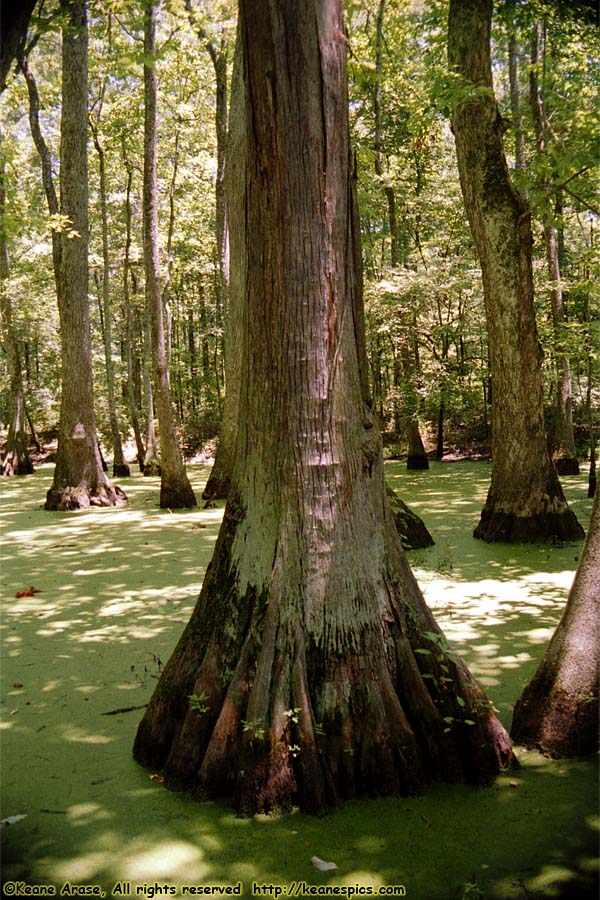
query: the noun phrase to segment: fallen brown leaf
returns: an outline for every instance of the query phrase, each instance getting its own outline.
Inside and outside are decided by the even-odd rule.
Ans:
[[[41,589],[38,589],[33,586],[31,586],[17,592],[15,595],[16,598],[20,598],[31,597],[38,593],[42,592]]]
[[[149,776],[152,781],[159,783],[163,783],[165,779],[164,776],[162,776],[158,774],[153,774]]]

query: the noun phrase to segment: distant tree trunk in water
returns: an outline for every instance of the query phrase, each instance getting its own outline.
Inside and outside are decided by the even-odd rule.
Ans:
[[[222,527],[196,609],[158,683],[137,733],[133,755],[142,763],[163,770],[167,786],[188,788],[197,796],[229,796],[245,814],[292,807],[316,811],[343,798],[361,794],[412,793],[436,778],[483,783],[513,759],[510,743],[487,700],[462,663],[450,653],[409,568],[385,498],[381,439],[369,404],[356,211],[352,202],[344,28],[338,0],[242,0],[240,7],[246,123],[245,178],[239,189],[248,203],[245,242],[248,265],[245,291],[238,453]],[[438,654],[415,651],[438,646]],[[440,681],[444,665],[451,681]]]
[[[143,371],[144,397],[146,426],[145,432],[145,452],[143,460],[143,473],[145,477],[159,476],[161,471],[160,467],[158,441],[155,428],[154,413],[154,395],[152,373],[152,349],[151,316],[148,299],[146,298],[144,314],[144,338]]]
[[[130,287],[131,222],[132,218],[131,203],[131,196],[133,173],[133,166],[126,160],[127,175],[125,206],[126,235],[123,268],[123,301],[125,314],[126,336],[127,393],[127,398],[136,446],[138,464],[141,472],[144,472],[144,465],[145,451],[141,431],[139,411],[136,396],[133,349],[134,345],[134,334]]]
[[[407,331],[406,338],[403,342],[400,349],[403,367],[405,384],[404,399],[408,421],[407,426],[408,451],[407,462],[407,470],[429,470],[429,462],[420,433],[418,419],[418,395],[412,384],[416,376],[414,359],[407,341],[412,337],[410,323],[404,323]]]
[[[479,89],[472,97],[465,96],[453,110],[452,119],[462,191],[481,265],[494,387],[493,398],[493,452],[491,485],[475,536],[488,541],[527,542],[582,539],[584,532],[566,502],[546,447],[543,419],[542,356],[534,314],[531,251],[532,239],[529,209],[525,200],[515,191],[510,181],[502,144],[502,132],[504,127],[493,95],[490,52],[492,0],[450,0],[448,52],[450,70],[465,78],[465,93],[470,85]]]
[[[161,464],[160,508],[189,508],[196,505],[195,495],[187,477],[177,437],[171,404],[168,366],[163,321],[163,309],[160,282],[158,238],[156,152],[157,128],[157,87],[155,39],[157,8],[156,0],[145,0],[144,81],[145,118],[144,139],[144,252],[147,304],[150,312],[154,385],[160,435]]]
[[[600,495],[595,496],[589,530],[563,616],[532,679],[523,692],[515,707],[512,730],[514,740],[525,745],[538,747],[541,751],[555,757],[569,757],[590,754],[598,749],[599,710],[600,634]]]
[[[63,29],[62,72],[60,212],[73,230],[73,235],[62,234],[59,244],[57,288],[62,352],[62,384],[58,447],[53,483],[47,494],[45,509],[52,510],[87,508],[91,505],[119,505],[126,499],[124,493],[107,479],[103,471],[95,420],[88,294],[88,253],[87,78],[87,28],[85,0],[62,0],[61,7],[68,19]]]
[[[229,250],[227,303],[225,315],[225,363],[226,385],[221,431],[214,464],[203,493],[204,499],[225,499],[228,494],[235,461],[240,398],[243,296],[246,274],[245,198],[239,188],[245,177],[245,125],[244,120],[245,88],[241,68],[241,47],[238,39],[236,46],[232,79],[228,142],[225,166],[225,185]]]
[[[130,475],[130,469],[124,459],[115,392],[115,374],[112,356],[112,313],[110,299],[110,255],[109,251],[106,170],[104,150],[100,142],[97,127],[93,127],[92,131],[94,144],[98,157],[102,231],[102,250],[103,264],[100,291],[103,326],[103,338],[105,357],[107,388],[109,413],[113,451],[113,477],[126,477]]]
[[[4,455],[0,463],[0,474],[6,476],[31,474],[34,470],[28,447],[28,437],[25,427],[25,391],[17,342],[13,328],[11,300],[7,290],[7,283],[10,273],[8,243],[6,231],[6,208],[5,163],[1,145],[0,148],[0,319],[2,326],[11,411]]]
[[[436,447],[436,458],[439,462],[443,459],[444,453],[444,429],[445,403],[443,397],[440,400],[438,411]]]
[[[558,475],[579,474],[579,468],[573,426],[573,408],[570,361],[565,348],[565,313],[557,231],[548,199],[542,206],[547,269],[551,287],[550,292],[554,334],[556,377],[556,412],[553,453]],[[541,159],[547,152],[547,140],[548,124],[544,98],[539,83],[539,72],[543,65],[545,50],[542,24],[539,18],[534,25],[530,74],[530,99],[536,135],[538,153]],[[544,177],[540,187],[546,195],[549,188],[549,179]]]

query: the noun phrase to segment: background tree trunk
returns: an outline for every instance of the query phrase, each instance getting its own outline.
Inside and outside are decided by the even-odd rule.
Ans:
[[[449,651],[410,571],[385,498],[381,441],[368,397],[358,226],[352,192],[346,85],[346,38],[338,0],[241,0],[240,11],[246,122],[245,178],[238,188],[246,198],[245,253],[248,265],[243,308],[242,383],[236,465],[218,542],[194,613],[160,679],[137,734],[134,753],[140,762],[164,769],[167,786],[185,786],[199,796],[231,796],[245,814],[298,805],[316,811],[346,796],[413,792],[435,778],[484,782],[513,758],[509,741],[487,700],[462,663]]]
[[[600,495],[596,492],[588,534],[563,616],[531,681],[524,690],[515,707],[511,736],[519,743],[537,747],[543,752],[556,757],[585,755],[598,750],[599,709],[600,633]]]
[[[7,283],[10,272],[8,241],[6,230],[6,183],[5,159],[0,144],[0,319],[2,326],[4,348],[11,406],[11,413],[4,455],[0,463],[0,474],[6,476],[31,474],[35,470],[29,454],[25,407],[25,393],[18,347],[13,327],[11,299],[7,289]]]
[[[491,486],[475,536],[488,541],[526,542],[582,539],[584,532],[568,506],[547,450],[543,421],[543,394],[541,372],[541,347],[538,340],[533,301],[530,213],[526,201],[515,191],[510,181],[502,144],[503,124],[493,95],[490,50],[492,0],[450,0],[448,54],[450,71],[464,79],[464,96],[455,105],[452,115],[462,193],[481,264],[493,383],[493,452]]]
[[[99,292],[101,305],[106,372],[109,415],[113,448],[113,477],[126,477],[130,475],[130,470],[124,459],[115,393],[115,374],[112,353],[112,314],[110,298],[110,268],[109,235],[105,154],[99,138],[97,125],[92,130],[94,145],[98,156],[102,233],[102,275]],[[99,102],[98,118],[102,104],[102,95]]]
[[[243,294],[246,274],[245,247],[245,199],[239,187],[245,176],[245,126],[244,121],[245,87],[241,70],[241,46],[238,39],[236,45],[232,78],[228,141],[225,164],[225,184],[229,254],[227,301],[225,316],[225,364],[226,386],[221,429],[214,464],[203,493],[205,499],[225,499],[228,493],[235,461],[238,426],[240,395]]]
[[[47,494],[45,509],[73,509],[99,505],[115,505],[124,501],[126,495],[117,487],[112,485],[103,472],[95,421],[88,294],[88,204],[87,127],[87,25],[85,0],[62,0],[62,9],[69,19],[63,30],[62,76],[60,212],[68,223],[68,231],[61,232],[58,259],[57,297],[59,309],[62,355],[62,390],[57,457],[53,483]]]
[[[171,404],[168,364],[165,343],[162,297],[160,284],[157,205],[156,140],[157,124],[157,85],[155,40],[157,7],[155,0],[146,0],[144,54],[144,88],[145,110],[144,145],[144,251],[147,305],[150,312],[154,387],[159,423],[161,455],[160,461],[161,475],[160,508],[188,508],[196,505],[195,495],[187,477],[177,437]]]
[[[130,284],[131,227],[132,223],[131,196],[133,172],[133,166],[125,159],[127,175],[125,198],[125,223],[126,229],[125,248],[123,266],[123,300],[126,335],[127,396],[128,403],[135,440],[138,464],[141,472],[144,472],[144,465],[145,451],[142,437],[138,404],[136,396],[133,349],[134,345],[134,334]]]

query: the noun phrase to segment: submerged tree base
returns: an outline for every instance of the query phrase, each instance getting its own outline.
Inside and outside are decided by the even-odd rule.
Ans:
[[[125,505],[127,498],[124,492],[117,485],[111,485],[108,481],[93,489],[87,483],[81,483],[76,486],[70,486],[60,489],[53,487],[47,492],[45,510],[65,511],[90,508],[95,506],[100,507],[119,507]]]
[[[21,437],[17,436],[16,440],[8,442],[4,458],[0,462],[0,474],[6,477],[27,475],[34,473],[34,467],[29,454],[27,436]]]
[[[599,700],[596,682],[588,691],[575,693],[545,685],[538,681],[529,685],[516,703],[511,734],[514,741],[525,746],[534,747],[546,755],[557,758],[585,756],[597,751],[599,744]]]
[[[202,494],[203,500],[222,500],[227,498],[231,482],[231,476],[223,471],[221,466],[217,467],[216,461]]]
[[[281,585],[281,574],[290,567],[282,560],[279,540],[270,583],[259,595],[251,586],[242,595],[231,552],[243,511],[229,500],[218,544],[194,613],[158,683],[135,739],[134,756],[141,764],[163,772],[167,788],[189,790],[196,799],[229,798],[243,815],[299,808],[310,813],[320,811],[350,797],[418,793],[435,780],[486,785],[501,770],[516,763],[508,735],[494,714],[491,703],[446,641],[424,603],[395,538],[386,552],[391,571],[383,574],[385,609],[371,601],[366,609],[357,598],[354,623],[334,640],[316,624],[306,631],[301,620],[323,615],[300,599]],[[336,610],[340,600],[326,600]]]
[[[558,543],[584,540],[585,533],[573,512],[564,503],[558,510],[525,515],[522,511],[512,513],[496,509],[488,504],[483,509],[480,521],[474,532],[474,536],[487,542],[526,543]]]
[[[119,464],[113,464],[113,477],[129,477],[131,473],[129,465],[125,463]]]
[[[186,477],[182,483],[178,480],[172,483],[166,481],[163,476],[160,488],[160,499],[159,506],[163,509],[183,509],[196,507],[197,503],[194,492]]]

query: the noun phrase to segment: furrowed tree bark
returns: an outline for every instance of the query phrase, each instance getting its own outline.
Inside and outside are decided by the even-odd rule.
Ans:
[[[145,8],[144,65],[144,98],[145,104],[144,147],[144,253],[146,284],[146,300],[150,315],[151,328],[154,392],[157,408],[160,438],[160,467],[161,473],[160,508],[189,508],[196,505],[195,495],[187,477],[178,441],[171,404],[169,371],[165,342],[162,295],[160,282],[158,235],[157,184],[156,157],[157,119],[156,28],[157,7],[156,0],[146,0]],[[150,446],[147,440],[147,453]]]
[[[95,420],[88,296],[88,217],[87,116],[87,25],[85,0],[62,0],[61,8],[67,19],[63,32],[62,79],[60,207],[53,184],[50,157],[39,127],[39,101],[34,79],[28,69],[26,60],[21,60],[29,91],[32,134],[42,161],[43,182],[51,215],[60,212],[65,224],[61,232],[53,230],[53,259],[56,279],[62,354],[61,399],[58,447],[53,483],[47,494],[45,509],[64,510],[86,508],[92,505],[120,505],[127,499],[122,490],[110,482],[103,472]]]
[[[247,272],[243,298],[242,383],[236,463],[222,526],[196,609],[158,683],[137,734],[133,753],[139,762],[163,770],[167,786],[188,788],[198,797],[229,796],[244,814],[298,806],[317,811],[349,795],[412,793],[436,778],[484,783],[513,759],[510,743],[481,689],[447,646],[410,571],[386,501],[381,442],[368,394],[357,212],[352,196],[346,72],[346,39],[339,0],[241,0],[240,11],[245,121],[244,179],[238,187],[246,213],[244,244]]]
[[[511,736],[518,743],[537,747],[543,752],[556,757],[573,757],[592,753],[598,750],[600,697],[600,495],[596,492],[588,534],[563,616],[533,677],[522,693],[515,707]]]
[[[0,474],[6,476],[31,474],[35,470],[29,453],[29,442],[26,429],[25,392],[17,341],[13,327],[11,299],[7,287],[10,271],[8,240],[6,232],[6,178],[5,157],[0,143],[0,320],[2,327],[11,411],[4,455],[0,462]]]
[[[462,79],[464,90],[453,108],[452,119],[462,191],[481,266],[493,381],[492,482],[475,536],[487,541],[528,542],[582,539],[584,532],[567,503],[547,450],[543,422],[542,351],[538,340],[533,301],[530,210],[524,198],[516,192],[510,181],[502,141],[504,127],[493,93],[490,56],[491,0],[450,0],[448,54],[450,72]]]

